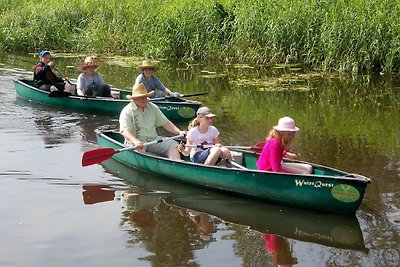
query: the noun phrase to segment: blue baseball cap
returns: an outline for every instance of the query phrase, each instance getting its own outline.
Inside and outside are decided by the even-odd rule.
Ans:
[[[40,59],[41,58],[45,56],[46,54],[50,54],[50,52],[46,50],[42,50],[39,54]]]

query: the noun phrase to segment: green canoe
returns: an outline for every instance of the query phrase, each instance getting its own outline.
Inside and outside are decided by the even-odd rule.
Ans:
[[[140,194],[150,191],[150,195],[156,198],[160,197],[169,205],[177,206],[179,210],[184,208],[208,214],[219,218],[226,222],[247,226],[252,229],[262,233],[276,234],[284,237],[306,242],[310,242],[336,248],[357,250],[367,252],[359,222],[355,214],[341,214],[327,213],[285,206],[273,203],[265,202],[214,192],[207,191],[200,188],[178,183],[131,168],[114,160],[107,160],[102,165],[106,171],[130,183],[128,189],[125,189],[127,193]],[[92,194],[92,199],[101,199],[100,201],[114,200],[114,191],[110,191],[110,185],[103,185],[104,191],[96,190],[100,186],[96,183],[94,191],[98,194]]]
[[[82,97],[77,95],[61,97],[49,97],[49,93],[34,87],[34,82],[31,80],[14,80],[16,92],[19,97],[30,101],[55,107],[95,114],[112,115],[119,115],[121,111],[130,101],[124,99],[127,93],[123,91],[119,91],[121,99],[98,97]],[[201,106],[200,102],[187,100],[175,99],[169,102],[167,98],[166,101],[154,101],[154,102],[166,116],[169,119],[174,122],[192,120],[196,115],[197,109]]]
[[[257,153],[249,151],[243,152],[236,161],[248,169],[230,168],[219,166],[208,166],[201,164],[196,164],[186,160],[176,161],[132,150],[126,150],[116,154],[112,157],[122,163],[134,168],[181,182],[188,183],[262,200],[292,206],[333,213],[354,214],[362,202],[367,185],[371,179],[360,175],[353,174],[320,165],[310,163],[314,168],[314,174],[305,175],[260,171],[256,168]],[[123,149],[123,138],[120,134],[113,132],[103,132],[96,130],[97,141],[100,147],[107,147],[115,149]]]

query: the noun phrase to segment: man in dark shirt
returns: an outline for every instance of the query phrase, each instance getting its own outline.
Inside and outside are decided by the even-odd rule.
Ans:
[[[50,52],[46,50],[42,50],[39,54],[40,61],[35,65],[34,70],[34,79],[36,83],[36,87],[37,87],[43,90],[52,92],[57,91],[72,92],[72,85],[54,74],[51,68],[54,64],[51,60],[50,62],[51,57]]]

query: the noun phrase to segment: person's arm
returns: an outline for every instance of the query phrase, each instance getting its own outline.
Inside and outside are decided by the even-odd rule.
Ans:
[[[286,152],[284,155],[285,158],[293,160],[293,159],[297,159],[299,157],[294,153],[290,152]]]
[[[49,68],[49,73],[50,71],[53,76],[56,83],[57,82],[64,82],[64,79],[63,78],[58,76],[53,72],[52,67],[54,67],[54,63],[55,62],[51,61],[47,64],[47,68]]]
[[[169,96],[167,95],[172,96],[172,91],[166,87],[164,87],[164,91],[163,91],[165,95],[166,95]]]
[[[182,131],[177,127],[170,121],[169,122],[169,119],[167,123],[163,125],[163,129],[164,128],[168,131],[174,134],[179,135],[185,135],[186,133],[186,131]]]
[[[216,137],[213,138],[213,144],[218,147],[222,147],[222,146],[220,138],[220,134],[217,128],[213,126],[209,126],[211,127],[212,134]]]
[[[282,168],[282,164],[281,164],[283,156],[283,149],[279,141],[276,141],[272,143],[269,151],[270,165],[273,171],[278,172],[283,172],[290,173],[290,172]]]
[[[138,139],[127,129],[125,131],[124,129],[121,133],[124,137],[126,141],[127,141],[137,148],[138,149],[143,149],[143,143]]]
[[[144,82],[142,80],[143,78],[144,77],[143,74],[139,74],[136,78],[135,80],[135,84],[139,84]]]
[[[83,73],[81,73],[78,77],[76,86],[77,92],[78,95],[80,96],[84,96],[84,82]]]
[[[97,82],[98,84],[96,85],[104,85],[106,84],[101,75],[101,74],[96,71],[95,74],[97,78]]]
[[[187,145],[179,144],[178,147],[178,151],[184,155],[185,156],[189,156],[190,152],[192,148],[189,146],[193,145],[193,142],[191,140],[187,139],[186,144]]]
[[[156,84],[156,88],[161,89],[166,96],[168,96],[177,97],[177,98],[181,96],[179,93],[173,92],[164,85],[157,77],[153,75],[153,78]]]
[[[214,137],[213,142],[214,146],[218,147],[222,147],[222,146],[219,136],[215,138]]]

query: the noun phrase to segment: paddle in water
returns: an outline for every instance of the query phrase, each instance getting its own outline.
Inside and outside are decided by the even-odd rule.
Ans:
[[[101,148],[88,151],[84,152],[82,156],[82,165],[83,167],[99,163],[106,160],[110,159],[113,155],[127,150],[131,150],[135,149],[135,146],[131,146],[116,150],[115,149],[111,148]],[[178,136],[169,137],[145,143],[142,145],[146,146],[162,142],[167,140],[180,138],[184,136],[185,135],[176,135]]]

